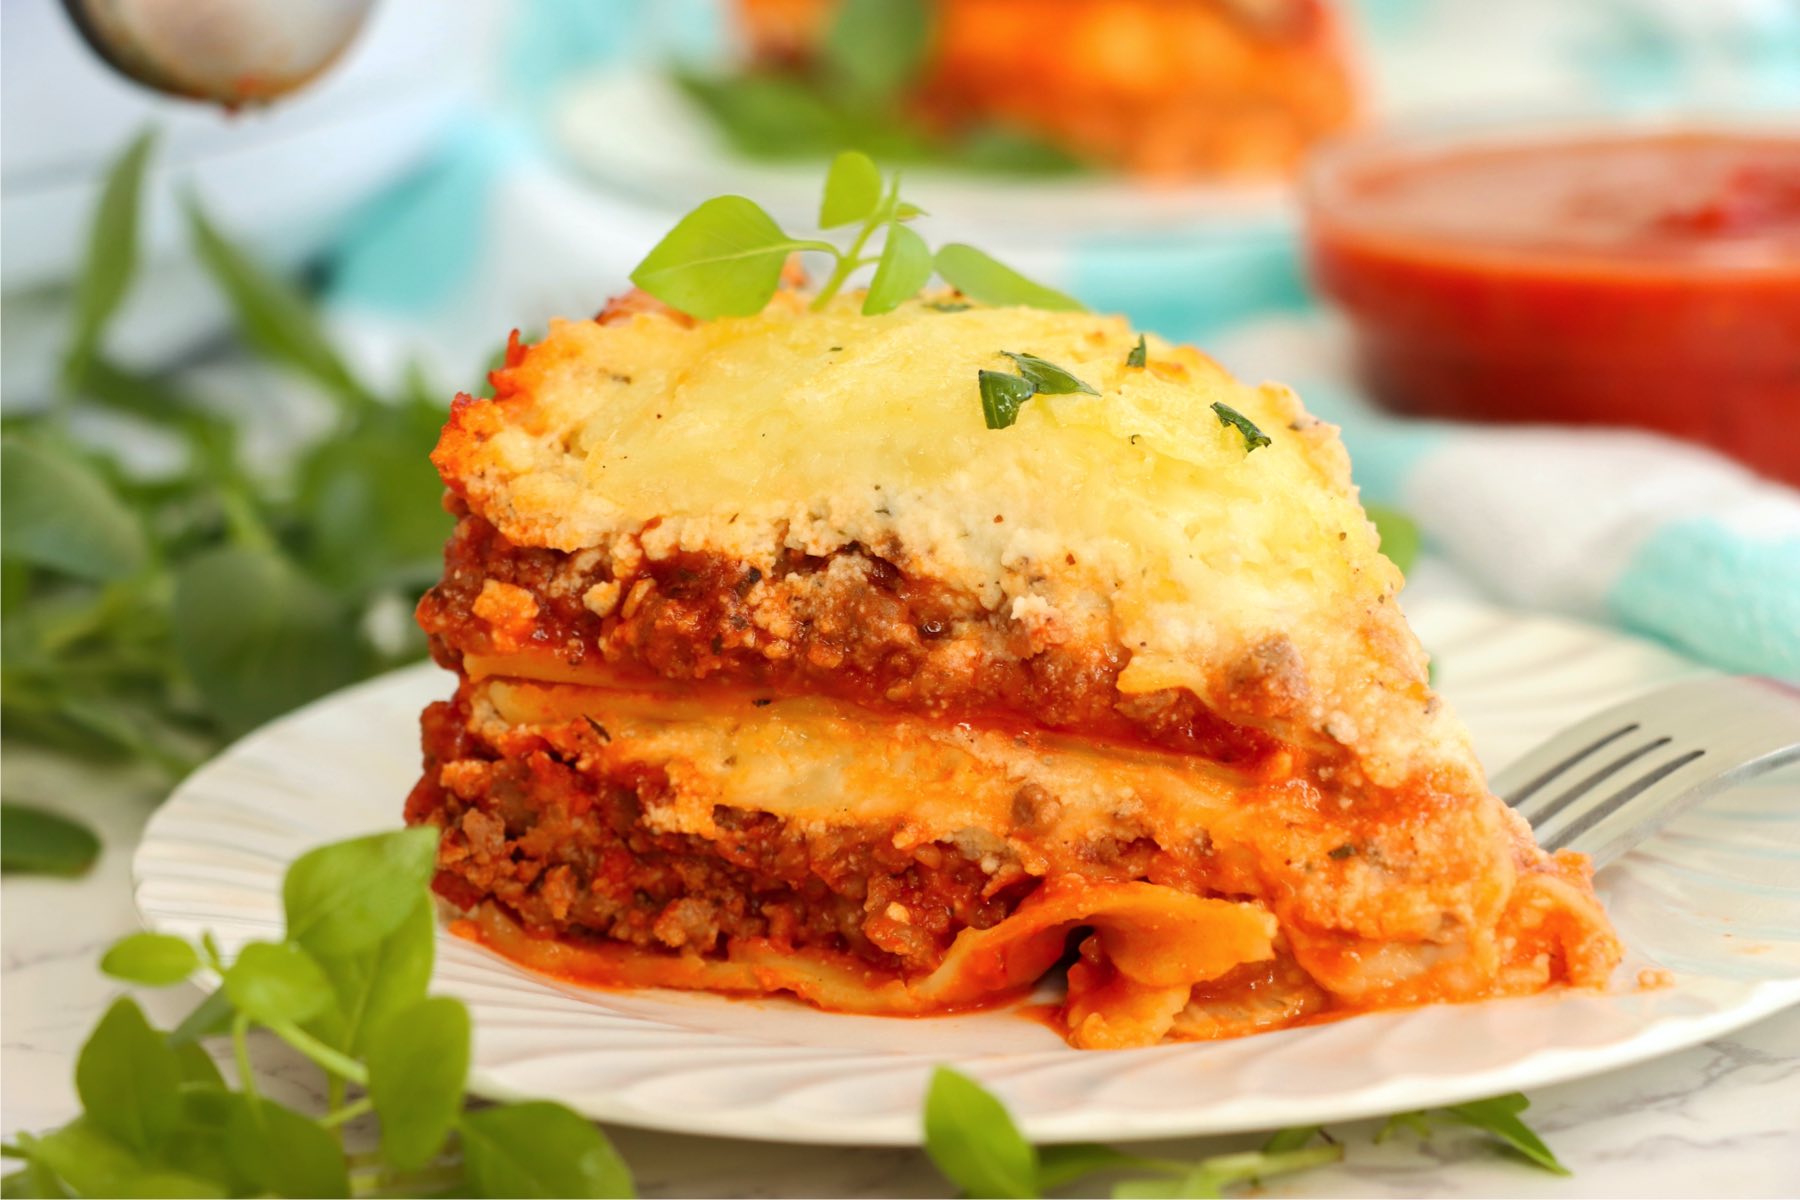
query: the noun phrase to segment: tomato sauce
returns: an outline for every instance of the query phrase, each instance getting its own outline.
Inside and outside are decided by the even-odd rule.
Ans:
[[[1311,266],[1317,285],[1350,316],[1364,378],[1381,401],[1401,412],[1480,420],[1626,425],[1657,430],[1713,446],[1776,478],[1800,484],[1800,134],[1719,130],[1665,130],[1409,145],[1402,138],[1349,146],[1318,163],[1307,198]]]

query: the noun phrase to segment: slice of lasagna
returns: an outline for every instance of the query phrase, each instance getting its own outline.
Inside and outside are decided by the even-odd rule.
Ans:
[[[1240,1035],[1338,1012],[1603,984],[1620,956],[1579,855],[1546,856],[1486,786],[1463,729],[1427,685],[1425,660],[1395,601],[1401,581],[1356,502],[1341,443],[1282,387],[1241,385],[1195,350],[1139,340],[1121,318],[919,300],[869,318],[847,297],[816,313],[785,292],[757,317],[697,322],[637,296],[509,352],[491,400],[459,398],[435,455],[459,522],[419,619],[461,686],[423,715],[425,768],[406,815],[444,828],[437,887],[494,946],[539,969],[600,984],[790,994],[830,1010],[923,1015],[1001,1003],[1066,965],[1065,1031],[1077,1047]],[[1004,352],[1037,356],[1092,389],[1030,397],[1006,429],[986,424],[977,375],[1016,369]]]

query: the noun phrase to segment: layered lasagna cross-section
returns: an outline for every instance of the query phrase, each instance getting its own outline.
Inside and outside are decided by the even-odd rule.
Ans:
[[[597,984],[789,994],[829,1010],[918,1016],[998,1004],[1066,972],[1060,1021],[1074,1046],[1113,1047],[1248,1034],[1340,1012],[1604,984],[1620,954],[1578,855],[1547,856],[1486,786],[1463,729],[1428,686],[1424,658],[1395,601],[1400,582],[1356,500],[1339,440],[1282,387],[1241,385],[1199,353],[1150,340],[1141,367],[1123,319],[923,299],[871,318],[849,297],[816,312],[784,292],[759,316],[697,322],[635,297],[510,352],[490,400],[459,399],[435,456],[459,522],[419,618],[459,688],[423,715],[425,768],[406,815],[443,827],[437,887],[495,947],[536,968]],[[977,372],[1011,370],[1008,350],[1056,363],[1094,391],[1031,397],[1008,429],[985,426]],[[1271,439],[1256,449],[1228,410]]]

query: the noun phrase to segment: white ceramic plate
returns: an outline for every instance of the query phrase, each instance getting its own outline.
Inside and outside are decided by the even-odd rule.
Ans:
[[[1631,952],[1614,995],[1559,995],[1383,1014],[1231,1041],[1114,1052],[1075,1052],[1049,1030],[1012,1012],[907,1020],[825,1014],[781,999],[748,1001],[672,992],[609,993],[556,984],[450,935],[441,936],[434,988],[466,1000],[476,1021],[472,1087],[485,1095],[555,1097],[600,1120],[684,1132],[815,1143],[916,1144],[922,1087],[933,1064],[953,1063],[1002,1093],[1030,1137],[1043,1142],[1210,1134],[1341,1120],[1460,1101],[1579,1077],[1694,1045],[1800,1000],[1800,779],[1790,774],[1731,794],[1690,815],[1601,874],[1601,892]],[[445,674],[423,666],[372,681],[323,700],[248,737],[188,779],[152,820],[135,858],[137,904],[150,927],[191,936],[210,927],[227,948],[280,933],[279,882],[286,865],[308,846],[392,826],[417,772],[416,721],[421,706],[451,690]],[[1487,761],[1496,766],[1562,725],[1642,689],[1697,670],[1662,650],[1598,629],[1458,602],[1414,603],[1414,624],[1439,661],[1438,681],[1466,718]],[[1652,964],[1672,971],[1673,984],[1644,992],[1623,986]]]
[[[822,164],[809,161],[789,163],[748,159],[734,151],[706,117],[660,70],[615,64],[568,88],[552,116],[553,135],[567,156],[593,178],[609,187],[682,210],[717,193],[738,193],[757,197],[783,220],[808,227],[816,216]],[[1176,229],[1285,227],[1292,221],[1292,190],[1282,183],[1146,183],[1117,175],[1009,176],[923,167],[907,169],[907,194],[934,214],[935,228],[978,238],[986,246],[997,232],[1013,245],[1047,242],[1058,245],[1103,234],[1164,235]]]

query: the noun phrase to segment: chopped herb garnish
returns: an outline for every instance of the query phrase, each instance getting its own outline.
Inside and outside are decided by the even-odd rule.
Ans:
[[[1272,441],[1253,422],[1231,407],[1222,403],[1216,402],[1211,405],[1222,426],[1235,427],[1243,437],[1247,454],[1258,448],[1271,445]]]
[[[591,716],[584,714],[584,719],[594,734],[605,742],[610,742],[612,738],[609,731],[598,721]]]
[[[1064,394],[1081,393],[1098,396],[1099,392],[1064,368],[1032,355],[1001,351],[1005,356],[1013,360],[1022,376],[1031,382],[1037,392],[1045,394]]]
[[[1336,860],[1341,860],[1350,857],[1356,853],[1356,849],[1354,845],[1347,843],[1338,846],[1329,852],[1329,858]]]
[[[1129,353],[1126,360],[1126,366],[1134,368],[1144,368],[1147,364],[1147,345],[1145,336],[1141,334],[1135,346]]]
[[[979,373],[979,388],[983,412],[987,428],[994,430],[1008,428],[1016,422],[1020,407],[1038,391],[1029,379],[982,369]]]
[[[965,311],[973,307],[965,301],[924,301],[924,307],[943,313],[951,313]]]
[[[684,313],[704,319],[760,313],[779,287],[783,268],[793,253],[830,255],[834,265],[812,302],[815,310],[822,308],[864,267],[876,265],[862,309],[865,315],[885,314],[919,292],[936,272],[961,291],[984,303],[1079,311],[1082,306],[1066,295],[1032,281],[972,247],[953,243],[935,252],[907,223],[925,212],[899,197],[899,174],[889,175],[885,190],[875,161],[857,151],[839,153],[829,171],[820,208],[821,225],[856,229],[847,249],[825,240],[790,235],[759,205],[741,196],[714,197],[684,216],[633,270],[631,281],[644,291]],[[884,236],[880,252],[868,252],[870,240],[879,232]]]

